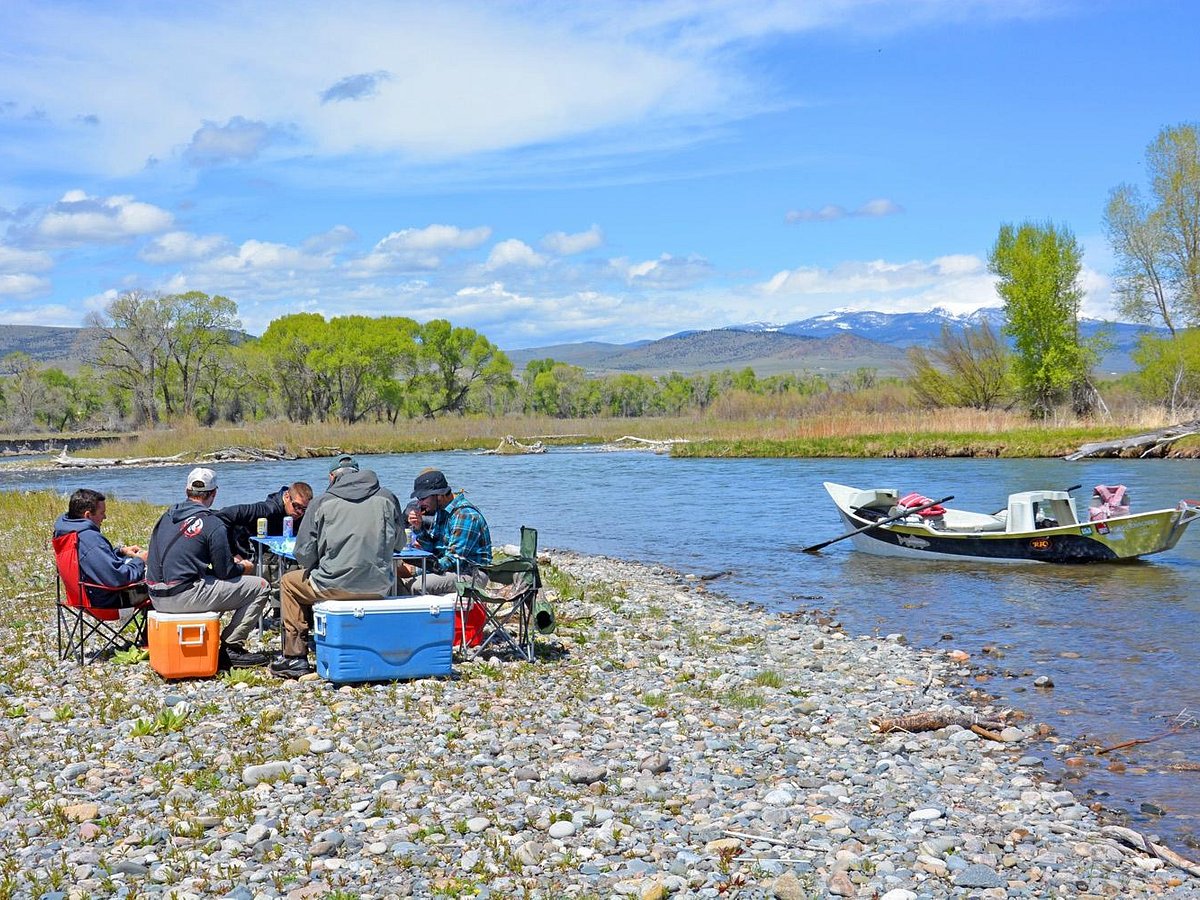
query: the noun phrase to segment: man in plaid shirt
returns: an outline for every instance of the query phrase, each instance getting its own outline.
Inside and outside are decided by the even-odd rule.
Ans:
[[[489,528],[481,512],[462,494],[454,495],[442,471],[432,469],[421,472],[415,479],[412,495],[419,503],[419,508],[408,514],[416,545],[434,554],[434,559],[421,589],[417,570],[403,562],[398,565],[398,574],[409,590],[422,590],[427,594],[443,594],[453,592],[459,576],[472,580],[481,588],[487,584],[487,576],[478,568],[492,563],[492,548]],[[433,517],[433,527],[427,528],[422,516]]]

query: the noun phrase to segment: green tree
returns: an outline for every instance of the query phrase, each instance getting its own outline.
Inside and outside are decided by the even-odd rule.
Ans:
[[[487,388],[513,386],[512,365],[507,356],[485,337],[472,329],[452,326],[447,320],[434,319],[419,327],[417,334],[420,372],[412,381],[417,392],[414,398],[420,408],[421,415],[431,418],[444,413],[462,413],[467,412],[472,392]]]
[[[929,407],[967,407],[987,410],[1006,405],[1011,395],[1009,369],[1010,355],[1005,344],[985,321],[979,327],[956,330],[944,325],[939,340],[930,348],[912,347],[908,352],[910,370],[909,382],[919,400]]]
[[[169,396],[166,385],[168,324],[158,297],[135,289],[122,294],[100,312],[89,315],[87,323],[98,335],[93,361],[96,367],[107,374],[117,386],[129,392],[132,399],[132,413],[135,426],[152,425],[160,421],[158,398],[160,389]]]
[[[1105,213],[1106,230],[1118,264],[1113,279],[1121,312],[1136,321],[1151,322],[1160,321],[1174,334],[1178,324],[1200,324],[1200,128],[1191,123],[1163,128],[1146,150],[1146,168],[1149,181],[1150,200],[1144,200],[1137,185],[1122,184],[1111,190]]]
[[[1180,329],[1172,338],[1165,339],[1149,335],[1143,337],[1131,356],[1138,367],[1137,381],[1139,392],[1148,400],[1165,405],[1172,417],[1184,410],[1193,410],[1200,402],[1200,328]]]
[[[1097,396],[1087,377],[1095,354],[1081,342],[1077,320],[1083,293],[1078,281],[1083,253],[1069,228],[1026,222],[1018,226],[1003,224],[989,255],[989,270],[998,277],[997,290],[1004,303],[1007,322],[1004,331],[1014,338],[1013,372],[1020,391],[1034,416],[1049,417],[1056,403],[1069,396],[1075,411],[1081,415],[1093,409]]]

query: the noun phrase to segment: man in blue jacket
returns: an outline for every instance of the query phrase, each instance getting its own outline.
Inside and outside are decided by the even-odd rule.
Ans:
[[[147,585],[155,609],[164,613],[233,612],[222,634],[222,662],[231,667],[265,665],[269,658],[266,654],[247,652],[244,643],[269,597],[269,583],[264,579],[253,575],[254,563],[233,552],[224,520],[211,509],[217,494],[217,474],[210,468],[196,468],[189,473],[186,486],[186,501],[170,507],[158,521],[150,538],[147,565]]]
[[[71,532],[77,533],[77,551],[80,577],[85,582],[119,588],[144,579],[147,552],[137,545],[114,547],[101,532],[101,526],[106,518],[106,495],[91,489],[83,488],[74,492],[70,498],[67,512],[58,518],[54,527],[55,538]],[[106,591],[95,588],[88,588],[88,599],[96,608],[119,608],[133,606],[146,598],[145,585],[123,591]]]

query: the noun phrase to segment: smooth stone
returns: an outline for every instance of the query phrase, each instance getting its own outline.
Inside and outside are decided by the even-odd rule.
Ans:
[[[309,742],[309,749],[312,754],[324,754],[330,752],[334,747],[334,742],[329,739],[321,738],[323,739],[314,739]]]
[[[560,820],[552,824],[548,830],[548,833],[551,838],[560,839],[574,835],[576,831],[576,826],[571,820]]]
[[[772,897],[776,900],[808,900],[809,894],[794,873],[790,871],[785,871],[772,882],[770,888]]]
[[[973,888],[1001,888],[1006,887],[1007,883],[995,870],[983,864],[975,863],[968,866],[957,874],[954,879],[955,886]]]
[[[567,775],[572,784],[592,784],[604,780],[608,774],[607,766],[600,765],[586,764],[573,767]]]
[[[69,821],[78,822],[85,822],[97,818],[99,814],[99,806],[95,803],[81,803],[62,807],[61,812]]]
[[[943,811],[935,808],[925,808],[913,811],[908,816],[908,821],[932,821],[943,817]]]
[[[262,764],[247,766],[243,769],[242,776],[243,781],[249,786],[254,786],[264,781],[272,781],[292,772],[292,763],[284,761],[273,761]]]
[[[480,833],[489,828],[491,824],[490,820],[485,817],[474,817],[466,821],[466,825],[470,832],[476,834]]]

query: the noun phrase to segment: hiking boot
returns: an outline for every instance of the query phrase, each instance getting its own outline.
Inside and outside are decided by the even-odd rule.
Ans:
[[[314,673],[315,669],[309,661],[307,655],[294,657],[281,654],[270,662],[269,670],[272,675],[287,679],[297,679],[305,675]]]
[[[226,670],[232,668],[249,668],[267,665],[270,660],[269,654],[265,653],[247,651],[243,644],[223,644],[220,649],[217,668]]]

